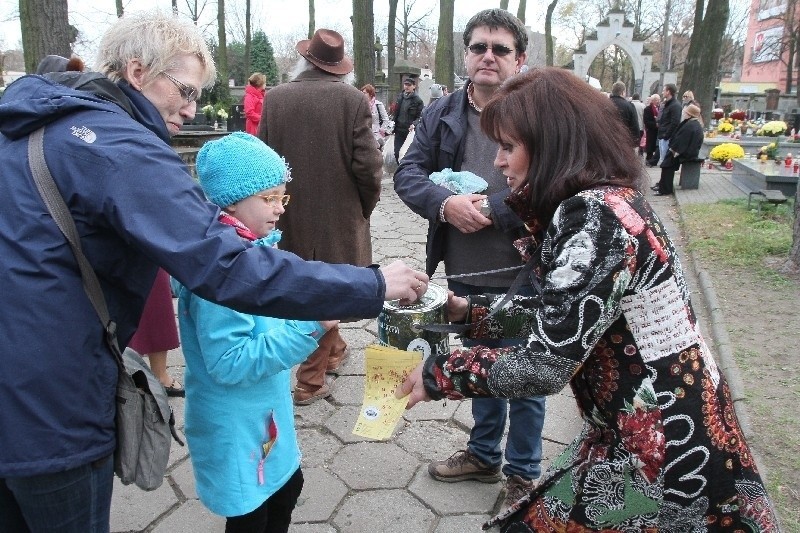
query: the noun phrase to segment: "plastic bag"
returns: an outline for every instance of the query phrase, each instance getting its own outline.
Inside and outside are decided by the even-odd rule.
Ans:
[[[489,184],[482,178],[469,171],[464,171],[454,172],[449,167],[441,171],[430,174],[429,179],[436,184],[444,187],[457,194],[467,194],[478,193],[485,190]]]
[[[399,166],[394,154],[394,136],[391,135],[385,138],[385,143],[382,149],[383,159],[383,166],[384,172],[393,175]]]

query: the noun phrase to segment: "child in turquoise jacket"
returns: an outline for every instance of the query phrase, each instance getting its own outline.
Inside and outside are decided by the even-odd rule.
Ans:
[[[240,313],[202,299],[181,286],[176,284],[180,332],[186,364],[185,430],[200,500],[212,512],[227,517],[226,532],[286,532],[303,483],[290,388],[290,368],[307,358],[317,347],[318,340],[335,322],[310,322],[286,320]],[[281,237],[275,225],[289,200],[284,183],[292,178],[285,161],[258,138],[238,131],[204,145],[197,156],[197,171],[200,184],[209,200],[221,207],[220,221],[235,227],[243,240],[243,246],[274,246]]]

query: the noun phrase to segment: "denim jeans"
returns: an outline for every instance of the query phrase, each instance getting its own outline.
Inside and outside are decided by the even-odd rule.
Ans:
[[[110,528],[110,512],[113,484],[113,454],[105,458],[62,472],[23,477],[0,478],[0,531],[6,532],[91,533],[108,533]]]
[[[467,448],[482,462],[495,467],[503,463],[500,446],[507,420],[509,424],[505,453],[506,464],[501,469],[506,476],[517,475],[528,480],[538,478],[541,474],[542,441],[541,437],[545,413],[545,396],[537,396],[509,400],[502,398],[472,398],[472,411],[474,422]],[[458,297],[473,294],[489,294],[506,293],[502,288],[476,286],[450,280],[447,285]],[[495,348],[525,345],[525,339],[516,338],[508,339],[487,339],[479,341],[465,338],[462,345],[469,347],[480,345]],[[532,288],[528,285],[521,288],[517,293],[523,295],[532,295]]]
[[[669,139],[658,139],[659,155],[658,166],[660,166],[669,150]]]

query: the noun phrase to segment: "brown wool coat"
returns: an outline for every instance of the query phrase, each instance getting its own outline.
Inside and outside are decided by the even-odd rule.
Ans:
[[[279,247],[292,252],[305,259],[365,266],[372,263],[372,254],[369,218],[379,199],[382,173],[382,159],[371,130],[372,117],[367,99],[358,89],[341,81],[340,77],[315,69],[301,73],[294,81],[272,88],[265,99],[258,136],[287,160],[292,170],[292,181],[287,184],[287,194],[291,194],[291,200],[277,226],[284,232]]]

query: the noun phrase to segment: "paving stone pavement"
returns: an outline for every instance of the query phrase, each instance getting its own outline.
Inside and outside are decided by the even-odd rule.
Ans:
[[[352,434],[364,390],[364,348],[377,340],[376,320],[365,320],[342,325],[343,335],[351,347],[351,357],[344,364],[341,375],[332,382],[332,397],[309,406],[297,407],[295,417],[303,457],[304,489],[293,515],[292,533],[328,533],[455,532],[480,531],[480,525],[499,509],[502,483],[489,484],[472,481],[448,484],[435,481],[427,475],[427,462],[447,456],[465,446],[472,423],[470,401],[431,402],[408,410],[389,441],[375,442]],[[173,444],[166,480],[160,488],[148,493],[115,480],[110,529],[115,532],[198,533],[224,531],[224,519],[207,511],[198,499],[187,449]],[[394,193],[390,177],[383,180],[382,199],[371,219],[375,262],[384,264],[400,258],[418,269],[424,269],[426,222],[406,208]],[[728,180],[729,172],[703,169],[698,190],[686,191],[676,187],[676,197],[650,197],[654,207],[674,239],[684,266],[688,262],[678,228],[678,208],[682,204],[745,196]],[[547,466],[582,426],[569,390],[547,398],[542,466]],[[707,313],[698,293],[694,269],[684,267],[701,322]],[[184,362],[180,349],[171,351],[168,362],[172,374],[181,379]],[[183,427],[183,399],[171,398],[179,429]],[[652,185],[658,178],[658,169],[647,169]],[[451,338],[451,347],[458,344]]]

